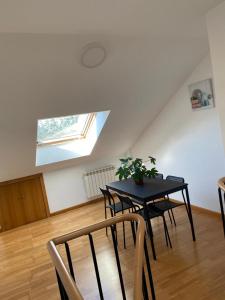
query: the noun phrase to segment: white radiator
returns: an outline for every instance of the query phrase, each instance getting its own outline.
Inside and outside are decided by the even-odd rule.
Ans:
[[[102,194],[99,188],[99,187],[104,188],[106,184],[116,180],[115,172],[115,166],[109,165],[111,166],[107,166],[94,170],[90,171],[85,174],[84,175],[84,182],[86,193],[88,198],[95,198]]]

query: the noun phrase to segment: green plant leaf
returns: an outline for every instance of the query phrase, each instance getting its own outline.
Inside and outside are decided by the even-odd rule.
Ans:
[[[130,157],[126,158],[122,158],[120,159],[121,165],[116,171],[116,175],[118,175],[120,180],[129,178],[130,177],[134,179],[134,180],[138,180],[143,179],[144,176],[151,178],[156,176],[155,175],[159,172],[155,169],[157,168],[151,168],[149,171],[143,163],[143,160],[140,158],[136,158],[134,159]],[[149,156],[151,163],[155,165],[156,161],[156,159],[150,156]]]
[[[153,157],[149,156],[150,162],[155,165],[156,163],[156,159]]]

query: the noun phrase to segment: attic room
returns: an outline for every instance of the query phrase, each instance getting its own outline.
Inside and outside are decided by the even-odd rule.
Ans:
[[[225,299],[225,114],[225,0],[125,0],[121,1],[55,0],[0,0],[0,135],[1,139],[0,198],[0,299],[5,300],[68,300],[95,299],[220,300]]]

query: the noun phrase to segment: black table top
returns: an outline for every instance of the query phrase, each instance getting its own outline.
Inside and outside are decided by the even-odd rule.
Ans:
[[[166,195],[169,194],[179,191],[185,188],[189,184],[185,183],[181,183],[179,182],[160,179],[151,179],[145,178],[144,180],[144,184],[142,185],[136,185],[132,178],[128,178],[130,179],[119,181],[113,182],[106,185],[107,188],[113,190],[117,192],[122,193],[145,202],[148,201],[153,200]]]

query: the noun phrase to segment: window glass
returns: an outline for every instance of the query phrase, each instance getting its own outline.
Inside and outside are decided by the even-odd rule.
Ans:
[[[85,137],[85,132],[92,114],[83,114],[81,115],[76,115],[61,117],[45,119],[38,120],[37,139],[38,144],[50,143],[56,141],[66,140],[72,138],[80,138]]]

